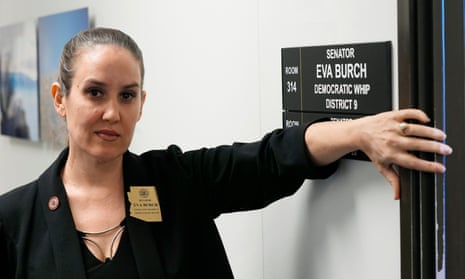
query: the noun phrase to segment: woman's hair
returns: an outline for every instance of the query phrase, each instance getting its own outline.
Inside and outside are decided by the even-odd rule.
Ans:
[[[60,59],[58,81],[61,86],[63,95],[67,95],[71,87],[71,83],[74,76],[74,69],[73,67],[74,59],[80,50],[84,48],[90,48],[96,45],[112,45],[121,47],[130,51],[140,64],[141,76],[141,87],[143,86],[144,74],[145,72],[142,52],[134,40],[130,36],[119,30],[107,28],[94,28],[82,31],[69,40],[64,47]]]

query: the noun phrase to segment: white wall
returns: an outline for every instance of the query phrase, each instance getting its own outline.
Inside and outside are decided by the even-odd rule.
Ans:
[[[88,6],[94,25],[120,28],[132,35],[144,52],[146,63],[146,88],[148,94],[143,117],[137,128],[131,150],[138,152],[151,148],[163,148],[173,142],[187,149],[240,141],[255,140],[267,131],[281,126],[281,100],[280,51],[281,47],[392,40],[396,56],[396,1],[367,0],[287,1],[268,0],[192,1],[118,1],[0,0],[0,26],[55,13]],[[388,185],[368,162],[344,161],[339,172],[327,181],[309,182],[294,196],[274,204],[266,210],[222,216],[218,222],[236,278],[313,278],[317,279],[364,278],[399,278],[399,251],[398,204],[392,200],[392,193]],[[38,176],[55,157],[58,152],[44,144],[35,144],[0,136],[0,192],[29,181]],[[398,88],[395,77],[393,88]]]
[[[292,278],[306,278],[329,279],[351,278],[364,279],[400,278],[400,265],[399,212],[398,203],[393,201],[390,187],[370,163],[353,161],[344,161],[338,173],[327,181],[308,182],[296,195],[271,206],[263,213],[264,271],[264,278],[269,279]],[[281,100],[275,97],[279,91],[280,82],[279,69],[280,61],[279,52],[281,47],[305,46],[331,44],[382,41],[392,40],[393,48],[393,87],[395,91],[393,103],[397,105],[397,23],[396,1],[376,0],[349,0],[313,1],[289,0],[285,1],[271,0],[259,0],[260,81],[262,114],[261,121],[264,131],[278,124],[282,116],[275,114],[281,105]]]

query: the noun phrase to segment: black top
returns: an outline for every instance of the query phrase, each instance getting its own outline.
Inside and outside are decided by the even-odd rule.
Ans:
[[[125,230],[123,230],[119,244],[115,254],[112,259],[107,259],[104,263],[94,256],[87,246],[82,238],[82,232],[77,232],[80,238],[81,249],[85,268],[88,279],[120,278],[135,279],[139,278],[137,269],[129,239],[128,234]],[[125,226],[125,220],[120,224]]]
[[[140,279],[151,278],[216,278],[227,279],[233,277],[214,219],[222,213],[262,208],[276,200],[294,193],[306,178],[326,178],[336,170],[336,164],[320,167],[314,166],[308,156],[304,140],[305,127],[296,127],[283,130],[277,130],[265,136],[261,141],[246,144],[238,143],[228,146],[185,152],[172,145],[168,149],[151,151],[138,155],[126,152],[123,158],[124,191],[129,192],[129,186],[156,186],[163,222],[147,222],[131,217],[127,217],[125,235],[129,241],[138,275]],[[81,279],[87,277],[83,254],[60,173],[68,157],[67,148],[49,168],[35,181],[0,196],[0,270],[2,278],[54,278]],[[130,216],[128,200],[126,196],[126,215]]]

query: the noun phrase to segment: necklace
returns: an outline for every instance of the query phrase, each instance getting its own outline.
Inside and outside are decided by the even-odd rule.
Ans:
[[[97,232],[90,232],[80,231],[81,234],[88,235],[102,235],[111,231],[119,227],[122,227],[123,229],[124,225],[122,226],[120,223],[116,225],[107,229]]]
[[[116,252],[113,248],[117,238],[125,229],[125,225],[119,224],[101,231],[95,232],[86,231],[88,232],[78,231],[82,239],[88,248],[91,248],[88,246],[95,246],[102,257],[106,260],[112,260]],[[98,242],[97,239],[104,236],[113,231],[114,231],[110,244],[108,248],[108,252],[107,254]]]

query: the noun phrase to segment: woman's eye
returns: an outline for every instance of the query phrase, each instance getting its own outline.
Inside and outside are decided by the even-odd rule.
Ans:
[[[128,101],[132,100],[135,96],[135,93],[129,92],[122,92],[120,95],[123,100]]]
[[[104,94],[98,89],[92,88],[89,89],[88,88],[86,92],[91,96],[94,97],[98,97]]]

